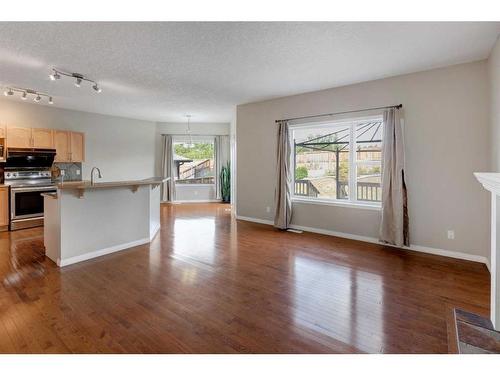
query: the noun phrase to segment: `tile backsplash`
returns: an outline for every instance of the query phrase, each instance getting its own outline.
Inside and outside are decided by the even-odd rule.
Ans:
[[[82,179],[82,164],[80,163],[53,163],[63,171],[64,169],[64,181],[81,181]]]

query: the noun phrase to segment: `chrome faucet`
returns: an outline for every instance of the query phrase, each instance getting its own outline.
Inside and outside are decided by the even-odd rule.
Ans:
[[[101,172],[99,168],[95,167],[93,167],[91,171],[91,185],[94,185],[94,170],[97,170],[98,174],[98,178],[102,178]]]

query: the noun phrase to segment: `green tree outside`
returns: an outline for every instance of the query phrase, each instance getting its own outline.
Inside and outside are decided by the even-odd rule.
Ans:
[[[213,143],[193,143],[190,148],[186,146],[188,145],[182,144],[178,144],[174,145],[175,154],[193,160],[206,159],[210,159],[214,157],[214,147]]]
[[[295,179],[297,180],[301,180],[308,177],[308,171],[306,167],[304,166],[300,166],[296,168],[295,173]]]

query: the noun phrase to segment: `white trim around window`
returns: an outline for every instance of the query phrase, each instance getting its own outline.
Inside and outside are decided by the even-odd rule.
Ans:
[[[375,201],[371,201],[357,200],[355,196],[357,193],[357,183],[356,178],[358,166],[380,165],[381,161],[363,160],[357,160],[356,151],[356,126],[361,123],[372,121],[377,122],[382,121],[382,115],[371,116],[351,118],[334,121],[295,124],[289,125],[292,148],[290,159],[290,164],[293,176],[290,189],[292,193],[292,202],[303,204],[314,204],[332,206],[377,210],[381,210],[381,202]],[[348,199],[323,198],[295,195],[295,175],[296,167],[295,162],[294,137],[294,131],[297,130],[311,128],[341,128],[349,126],[349,158],[348,179],[349,195]]]
[[[215,146],[215,136],[209,135],[191,135],[193,136],[185,135],[173,135],[172,138],[174,150],[175,150],[175,144],[192,142],[195,143],[211,143]],[[215,187],[216,185],[215,180],[216,176],[212,176],[214,177],[214,183],[185,183],[187,184],[182,183],[178,183],[177,180],[174,181],[176,188],[183,189],[189,187],[195,188],[202,187]],[[214,155],[213,157],[215,161],[215,148],[214,151]]]

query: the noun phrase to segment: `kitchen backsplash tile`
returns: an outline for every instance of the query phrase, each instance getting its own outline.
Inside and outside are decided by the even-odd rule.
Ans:
[[[64,169],[64,181],[81,181],[82,179],[82,164],[80,163],[53,163],[63,171]]]

